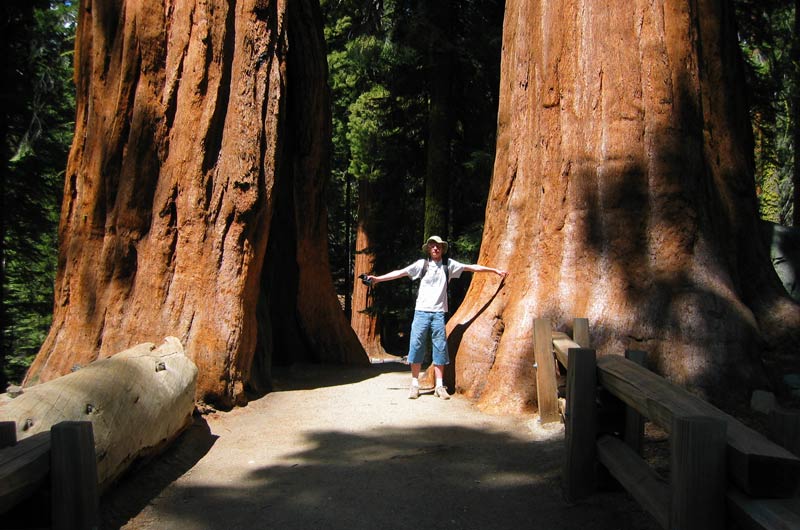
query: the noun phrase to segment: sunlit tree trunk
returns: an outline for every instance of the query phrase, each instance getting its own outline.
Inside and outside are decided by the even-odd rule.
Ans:
[[[353,302],[351,320],[351,325],[368,355],[373,359],[385,359],[387,354],[381,343],[381,336],[379,324],[379,315],[374,311],[372,290],[362,283],[357,277],[362,274],[375,274],[374,265],[374,251],[371,246],[370,235],[375,228],[372,219],[372,215],[381,213],[375,210],[373,200],[374,184],[367,179],[359,179],[359,200],[354,265]]]
[[[230,406],[244,401],[258,338],[256,304],[259,297],[276,306],[268,313],[283,315],[258,351],[265,358],[279,342],[273,335],[292,334],[304,343],[306,355],[318,360],[367,361],[337,302],[328,270],[325,210],[322,205],[330,124],[324,49],[319,9],[314,0],[172,2],[168,0],[101,2],[83,0],[76,40],[77,117],[75,138],[68,163],[60,231],[59,261],[53,328],[27,376],[27,384],[49,379],[143,341],[160,343],[167,334],[178,337],[199,369],[197,398]],[[281,351],[280,356],[291,361],[296,352]],[[273,224],[277,211],[285,224]]]
[[[568,331],[572,317],[589,317],[592,345],[602,355],[621,355],[626,347],[648,351],[650,367],[674,381],[717,401],[747,397],[750,389],[778,382],[780,369],[796,362],[800,311],[785,295],[759,236],[753,179],[752,144],[731,7],[723,2],[557,0],[548,2],[508,0],[505,13],[497,152],[479,261],[511,271],[503,289],[493,275],[476,275],[466,299],[449,324],[457,388],[489,410],[531,411],[536,405],[532,330],[535,317],[549,317],[556,328]]]

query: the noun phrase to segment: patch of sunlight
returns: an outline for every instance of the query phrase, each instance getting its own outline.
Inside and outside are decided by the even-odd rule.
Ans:
[[[536,441],[554,440],[564,437],[564,424],[557,422],[543,424],[540,422],[540,418],[536,417],[527,421],[527,426],[534,437]]]
[[[487,488],[506,488],[532,485],[543,481],[543,478],[530,473],[506,471],[486,475],[475,483]]]
[[[406,458],[410,458],[432,452],[429,448],[416,446],[408,447],[384,446],[371,446],[369,447],[362,447],[348,451],[348,455],[352,462],[361,462],[361,463],[382,461]]]
[[[302,506],[307,506],[310,508],[318,508],[326,499],[324,495],[319,491],[305,490],[293,496],[293,502]],[[327,500],[331,500],[331,497],[327,497]]]

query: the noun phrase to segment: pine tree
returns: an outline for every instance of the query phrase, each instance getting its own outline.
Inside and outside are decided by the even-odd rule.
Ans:
[[[1,308],[3,377],[18,383],[42,343],[50,325],[56,262],[56,236],[65,166],[74,124],[74,88],[72,82],[72,51],[74,39],[77,4],[67,1],[53,2],[6,1],[2,5],[3,71],[1,135],[3,159],[0,198],[2,202],[1,244],[2,260],[2,301]]]

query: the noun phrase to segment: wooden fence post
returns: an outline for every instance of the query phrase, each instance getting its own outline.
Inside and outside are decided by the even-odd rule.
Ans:
[[[642,453],[644,430],[644,418],[633,408],[626,404],[625,413],[624,442],[638,454]],[[646,356],[646,352],[638,350],[625,350],[625,357],[639,365],[644,366]]]
[[[534,322],[534,354],[536,365],[537,398],[541,424],[556,422],[560,420],[558,408],[558,393],[556,375],[556,369],[552,343],[552,330],[550,320],[546,318],[537,318]]]
[[[593,492],[595,487],[596,459],[597,412],[595,403],[597,382],[596,369],[596,352],[591,349],[576,349],[571,348],[568,353],[569,357],[569,366],[567,372],[567,388],[565,438],[566,452],[563,471],[564,492],[568,502],[584,498]]]
[[[90,529],[99,527],[98,481],[92,424],[86,421],[64,421],[51,427],[51,480],[53,529]]]
[[[794,410],[772,409],[769,414],[768,426],[769,438],[797,456],[800,456],[800,411]]]
[[[581,346],[581,348],[590,348],[589,331],[589,324],[587,318],[573,318],[573,341]]]
[[[726,452],[726,425],[722,420],[704,416],[685,416],[674,418],[671,433],[670,525],[669,530],[724,530],[726,522],[726,470],[725,466]]]
[[[0,424],[0,448],[9,447],[15,445],[17,441],[16,436],[16,422],[12,421],[2,421]]]

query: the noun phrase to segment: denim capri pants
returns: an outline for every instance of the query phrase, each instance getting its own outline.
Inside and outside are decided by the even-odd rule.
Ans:
[[[412,364],[422,364],[427,350],[427,342],[430,338],[433,348],[433,365],[449,365],[449,354],[448,354],[444,312],[432,312],[415,310],[411,328],[408,362]]]

